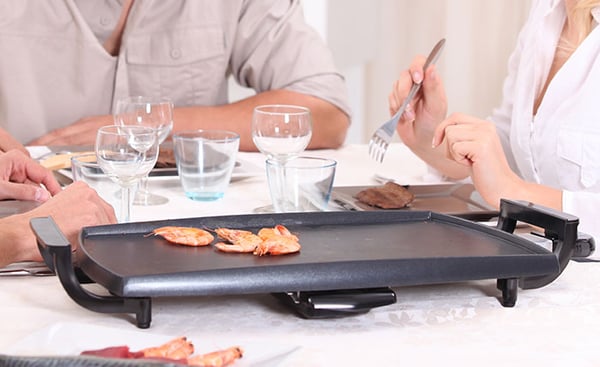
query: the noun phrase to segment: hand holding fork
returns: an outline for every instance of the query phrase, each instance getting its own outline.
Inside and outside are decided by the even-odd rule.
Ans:
[[[392,118],[380,126],[373,134],[369,143],[369,154],[371,158],[380,163],[382,162],[389,145],[392,139],[400,118],[416,94],[420,89],[422,83],[414,83],[414,81],[408,95],[396,113],[392,117]],[[441,39],[434,47],[428,56],[423,67],[424,72],[428,67],[429,65],[435,62],[441,53],[445,43],[445,39]]]

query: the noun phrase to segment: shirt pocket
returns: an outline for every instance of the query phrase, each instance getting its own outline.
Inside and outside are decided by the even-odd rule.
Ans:
[[[600,179],[600,131],[584,131],[565,128],[560,128],[558,135],[558,142],[557,151],[558,155],[561,159],[559,163],[560,180],[563,187],[567,189],[574,189],[578,187],[589,188],[597,184]],[[573,186],[577,180],[579,185]]]
[[[227,66],[225,41],[223,29],[215,27],[203,27],[201,28],[187,28],[131,37],[127,40],[126,55],[129,89],[130,95],[148,95],[169,97],[178,105],[188,105],[206,103],[214,103],[216,98],[220,97],[219,90],[223,88]]]

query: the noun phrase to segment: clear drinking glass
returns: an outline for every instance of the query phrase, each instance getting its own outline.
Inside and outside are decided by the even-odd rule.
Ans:
[[[214,201],[222,198],[230,182],[231,175],[234,168],[239,147],[240,135],[232,131],[216,130],[194,130],[192,131],[181,131],[173,135],[173,144],[179,177],[186,196],[192,200],[205,201]]]
[[[118,101],[115,110],[114,119],[116,125],[127,126],[144,126],[152,128],[156,130],[159,145],[167,138],[171,131],[173,126],[173,105],[170,99],[166,98],[155,98],[143,96],[131,96]],[[133,201],[134,205],[160,205],[168,202],[168,198],[159,195],[153,194],[148,191],[148,177],[147,175],[141,179]]]
[[[290,105],[262,105],[255,108],[253,112],[252,125],[252,133],[253,141],[259,151],[267,155],[267,159],[273,159],[283,164],[291,159],[298,156],[305,150],[309,143],[312,136],[312,119],[310,110],[306,107]],[[269,205],[253,209],[256,213],[273,212],[273,206]],[[281,182],[285,182],[284,177],[281,177]]]
[[[259,150],[270,158],[280,160],[287,160],[296,156],[303,152],[309,144],[312,134],[312,120],[310,111],[307,107],[288,105],[265,105],[258,106],[254,109],[252,121],[252,132],[253,142]]]
[[[323,211],[327,210],[334,180],[337,162],[332,159],[313,157],[300,156],[291,160],[283,162],[272,159],[267,159],[267,177],[271,196],[275,212],[292,212]]]
[[[98,164],[104,173],[121,186],[121,204],[119,222],[129,222],[132,203],[132,190],[138,183],[141,178],[147,175],[154,166],[158,157],[158,143],[156,130],[152,128],[143,126],[122,126],[113,125],[102,127],[98,130],[95,147]]]

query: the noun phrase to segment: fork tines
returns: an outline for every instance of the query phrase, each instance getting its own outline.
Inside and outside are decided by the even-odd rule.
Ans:
[[[380,136],[376,133],[372,137],[369,143],[369,155],[376,161],[380,163],[382,162],[386,151],[390,143],[384,138]]]

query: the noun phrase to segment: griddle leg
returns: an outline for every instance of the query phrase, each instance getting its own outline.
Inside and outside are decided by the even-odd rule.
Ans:
[[[512,307],[516,304],[518,289],[518,278],[510,278],[508,279],[497,279],[497,288],[502,291],[502,300],[501,302],[504,307]]]
[[[151,323],[151,298],[131,298],[129,299],[125,299],[125,303],[123,308],[135,312],[136,316],[136,327],[144,329],[149,328]]]

